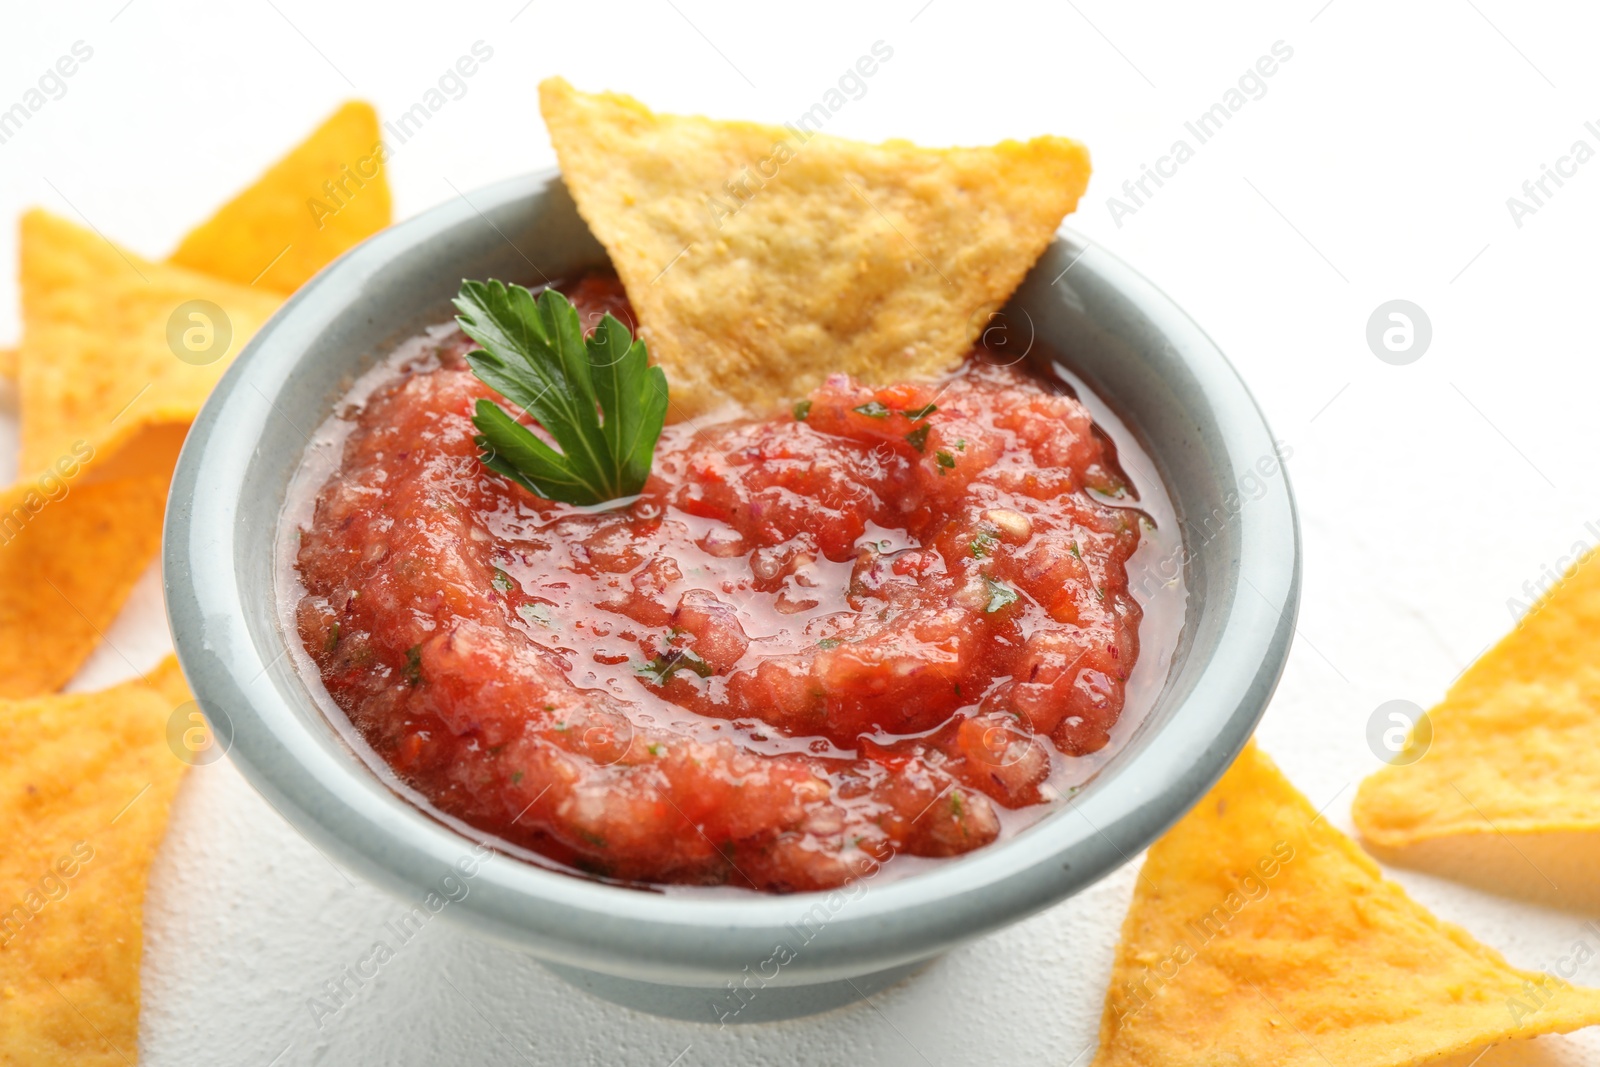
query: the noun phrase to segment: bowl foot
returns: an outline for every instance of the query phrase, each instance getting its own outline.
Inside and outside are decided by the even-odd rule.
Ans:
[[[742,981],[729,980],[724,986],[709,988],[671,985],[622,978],[542,960],[543,966],[589,994],[632,1009],[663,1017],[722,1026],[776,1021],[817,1014],[860,1001],[907,978],[932,961],[924,960],[870,974],[813,984],[780,986],[762,983],[758,976],[745,976]]]

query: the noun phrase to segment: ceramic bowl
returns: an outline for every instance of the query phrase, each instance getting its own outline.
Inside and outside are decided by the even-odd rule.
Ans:
[[[1158,468],[1182,526],[1181,566],[1188,594],[1178,645],[1163,688],[1137,729],[1083,790],[1034,826],[1012,837],[908,877],[861,883],[827,894],[702,896],[614,887],[507,857],[471,862],[474,842],[404,799],[353,752],[314,697],[321,682],[298,671],[275,604],[274,543],[288,483],[313,433],[353,378],[423,326],[450,318],[449,300],[463,277],[532,280],[606,262],[555,171],[503,182],[425,212],[366,241],[313,279],[269,321],[226,373],[193,426],[176,469],[163,544],[167,606],[181,664],[218,737],[245,776],[326,855],[414,904],[452,883],[467,889],[443,913],[491,937],[515,943],[598,994],[669,1015],[742,1022],[819,1010],[882,986],[942,952],[1067,898],[1131,859],[1190,808],[1230,764],[1252,732],[1279,678],[1294,629],[1301,556],[1294,504],[1270,431],[1243,383],[1208,336],[1152,284],[1104,251],[1067,231],[1054,240],[1010,305],[1129,426]]]

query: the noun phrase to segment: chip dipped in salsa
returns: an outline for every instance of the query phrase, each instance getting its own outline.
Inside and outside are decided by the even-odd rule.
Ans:
[[[1140,651],[1141,605],[1130,588],[1129,562],[1153,527],[1118,460],[1117,447],[1073,390],[979,344],[960,369],[938,380],[875,385],[837,374],[781,413],[726,412],[665,426],[639,493],[595,505],[550,500],[485,465],[475,410],[486,399],[519,414],[468,365],[478,346],[453,324],[414,337],[360,381],[322,431],[300,475],[287,609],[333,703],[397,779],[436,811],[564,868],[629,883],[723,885],[778,892],[831,888],[911,857],[957,857],[1033,821],[1089,774],[1114,735]],[[613,275],[595,272],[559,286],[591,330],[606,312],[632,323],[627,297]]]

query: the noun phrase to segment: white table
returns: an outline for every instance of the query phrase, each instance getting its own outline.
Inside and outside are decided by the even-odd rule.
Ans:
[[[942,144],[1059,131],[1091,145],[1098,172],[1074,225],[1149,275],[1208,329],[1247,379],[1285,443],[1304,522],[1306,572],[1299,638],[1260,738],[1300,787],[1346,829],[1353,784],[1378,764],[1363,738],[1369,713],[1390,698],[1429,704],[1512,620],[1506,605],[1600,518],[1600,465],[1593,460],[1599,378],[1593,310],[1599,276],[1588,237],[1600,223],[1600,161],[1583,166],[1517,227],[1505,201],[1561,157],[1600,115],[1593,12],[1486,0],[1399,5],[1352,0],[1241,4],[1225,15],[1182,4],[983,5],[977,19],[952,0],[807,5],[789,14],[697,0],[642,6],[543,3],[397,4],[371,19],[309,0],[217,5],[141,0],[8,10],[0,43],[0,107],[80,39],[95,55],[0,151],[0,217],[41,203],[155,257],[349,95],[368,97],[389,117],[410,106],[478,39],[494,57],[392,160],[398,215],[552,161],[534,103],[537,81],[559,71],[581,87],[631,90],[659,108],[782,121],[806,111],[879,39],[894,55],[830,121],[831,133]],[[623,1064],[627,1065],[1085,1063],[1132,877],[1128,869],[1036,918],[958,951],[867,1005],[785,1024],[717,1030],[633,1014],[578,993],[520,954],[433,923],[319,1029],[306,1002],[361,957],[401,903],[349,878],[300,839],[224,761],[189,775],[153,873],[146,916],[141,1053],[145,1064]],[[1549,964],[1577,938],[1582,920],[1397,870],[1416,898],[1530,968]],[[1408,367],[1381,363],[1364,341],[1369,314],[1395,297],[1418,303],[1432,320],[1432,347]],[[142,666],[165,652],[158,574],[147,574],[109,639]],[[1280,40],[1293,56],[1203,145],[1185,130]],[[1195,151],[1133,213],[1114,218],[1106,200],[1184,137]],[[0,228],[0,341],[16,336],[14,226]],[[1600,1033],[1540,1041],[1533,1063],[1595,1062]],[[76,684],[97,687],[128,673],[122,658],[100,650]],[[0,471],[14,466],[14,395],[0,425]],[[1524,1062],[1500,1049],[1479,1064]],[[1578,979],[1600,985],[1594,961]]]

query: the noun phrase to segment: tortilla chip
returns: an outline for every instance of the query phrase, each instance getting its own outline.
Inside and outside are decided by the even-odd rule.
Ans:
[[[170,708],[175,708],[194,699],[183,672],[175,656],[169,654],[156,668],[144,675],[143,682],[162,695]]]
[[[0,377],[14,379],[18,372],[18,365],[19,351],[15,348],[0,348]]]
[[[625,95],[580,93],[557,77],[541,83],[541,108],[568,187],[583,217],[608,252],[637,312],[652,355],[669,375],[675,419],[704,410],[729,397],[759,411],[817,386],[828,373],[847,372],[873,382],[931,375],[955,366],[1044,249],[1087,185],[1090,162],[1082,144],[1055,136],[978,148],[926,149],[899,140],[872,146],[798,128],[655,114]]]
[[[148,263],[61,219],[33,211],[22,223],[22,280],[27,372],[15,350],[0,370],[19,377],[23,480],[0,494],[0,698],[17,698],[54,690],[67,682],[93,649],[159,546],[166,484],[187,426],[222,370],[276,307],[280,296],[353,244],[389,224],[391,209],[374,114],[367,104],[349,104],[216,216],[186,238],[175,258],[257,287],[253,290],[189,270]],[[179,359],[168,336],[177,305],[192,299],[211,300],[227,315],[232,342],[201,366]],[[339,183],[332,215],[313,209],[308,200],[330,201],[322,181]],[[266,274],[262,270],[287,244],[290,248]],[[178,316],[179,329],[204,323]],[[357,173],[355,180],[342,176],[346,161]]]
[[[20,374],[21,470],[40,473],[87,443],[101,462],[147,427],[190,421],[231,359],[282,302],[278,293],[260,292],[180,268],[148,262],[116,247],[93,232],[37,209],[23,216],[21,231],[21,276],[25,350],[41,357],[24,359]],[[208,336],[219,350],[201,364],[180,359],[168,337],[171,329],[181,338],[191,328],[198,343]],[[187,317],[180,309],[193,301],[206,301],[220,308],[226,321]],[[232,335],[223,351],[224,328]]]
[[[1600,990],[1574,987],[1555,977],[1514,969],[1495,951],[1417,905],[1345,836],[1327,824],[1253,743],[1201,803],[1150,849],[1117,950],[1095,1064],[1104,1067],[1200,1067],[1269,1064],[1279,1067],[1406,1067],[1506,1039],[1573,1030],[1600,1022]]]
[[[1508,636],[1471,666],[1430,713],[1432,743],[1418,762],[1384,768],[1362,783],[1353,806],[1353,818],[1366,844],[1382,858],[1464,880],[1497,891],[1567,906],[1600,907],[1600,769],[1590,755],[1600,748],[1600,554],[1583,558]]]
[[[0,987],[0,1065],[124,1065],[137,1059],[142,910],[148,867],[165,832],[169,807],[186,765],[167,747],[166,724],[174,706],[168,696],[141,679],[99,693],[51,695],[24,701],[0,701]]]
[[[23,481],[0,494],[0,698],[14,699],[53,691],[65,685],[100,641],[132,588],[159,548],[167,485],[166,478],[143,478],[77,486],[68,481]],[[52,500],[50,491],[65,486],[65,495]]]
[[[392,201],[384,167],[385,154],[375,110],[367,103],[351,101],[342,106],[311,135],[206,222],[188,234],[168,261],[225,280],[290,294],[340,254],[392,222]]]

